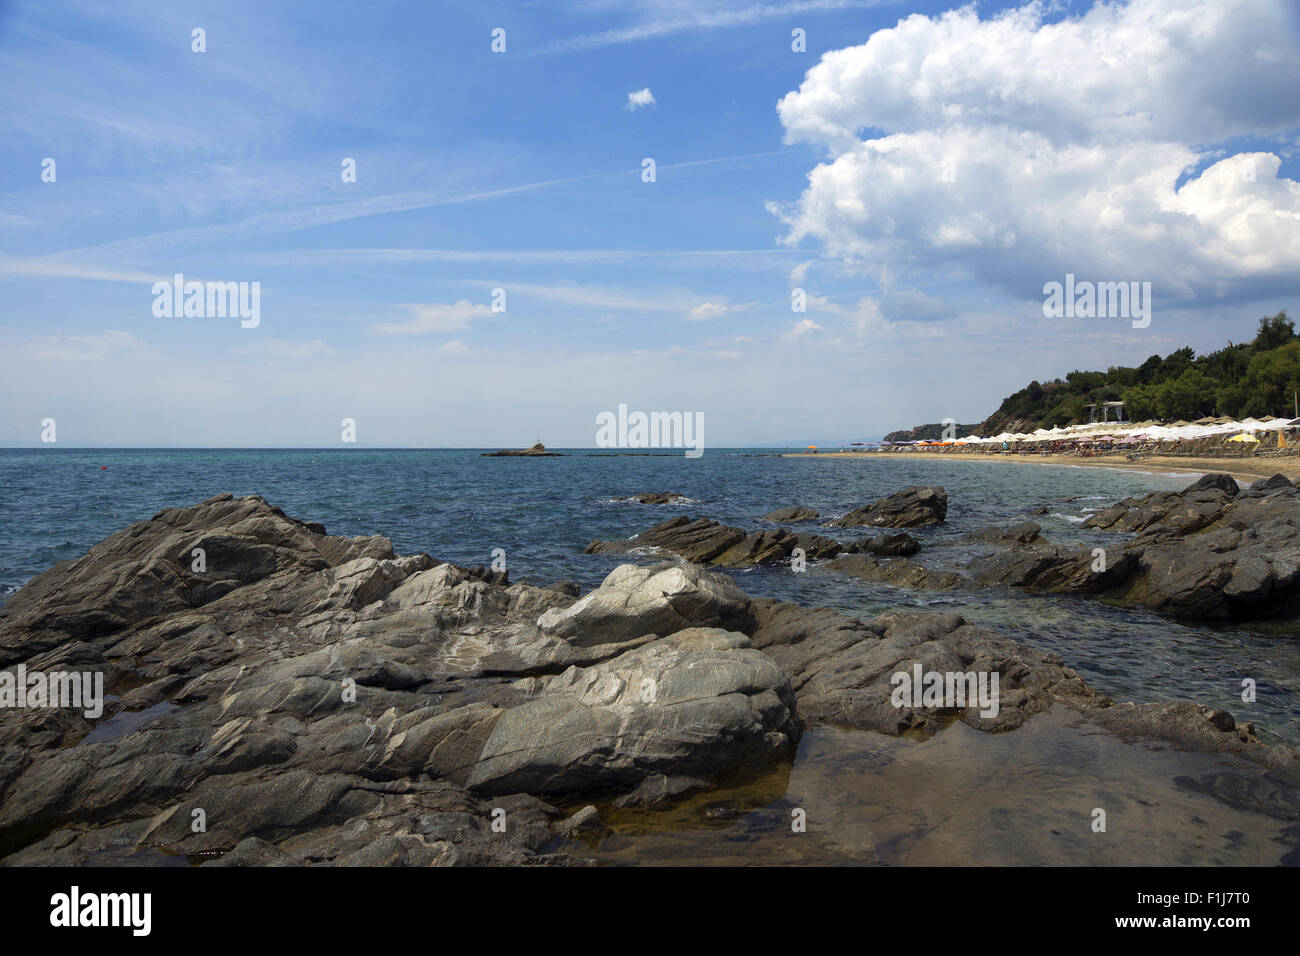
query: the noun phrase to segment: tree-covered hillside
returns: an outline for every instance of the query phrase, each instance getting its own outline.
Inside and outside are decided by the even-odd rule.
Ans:
[[[997,411],[978,428],[983,437],[1007,431],[1022,432],[1089,421],[1087,405],[1098,402],[1124,401],[1128,420],[1192,420],[1206,416],[1257,417],[1295,417],[1295,393],[1300,390],[1300,339],[1285,311],[1261,319],[1256,337],[1250,343],[1228,344],[1225,348],[1198,357],[1190,346],[1165,356],[1153,355],[1137,367],[1112,366],[1106,371],[1072,371],[1064,379],[1041,383],[1036,381],[1005,399]]]

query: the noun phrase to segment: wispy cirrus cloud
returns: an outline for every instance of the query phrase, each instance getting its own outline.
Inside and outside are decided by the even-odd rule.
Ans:
[[[532,56],[578,52],[621,44],[657,39],[683,33],[747,26],[797,15],[826,13],[881,5],[881,0],[795,0],[787,3],[716,3],[706,6],[702,4],[652,3],[640,5],[642,14],[637,21],[629,25],[557,40],[526,54]],[[598,7],[607,5],[595,4],[588,7]]]
[[[183,250],[307,230],[362,219],[455,205],[497,200],[556,187],[611,179],[640,171],[640,166],[475,190],[450,195],[444,190],[418,190],[373,196],[356,200],[292,205],[229,222],[162,231],[21,259],[9,258],[8,274],[36,277],[46,268],[51,276],[62,275],[61,269],[78,268],[85,273],[101,267],[105,272],[120,271],[108,266],[95,266],[85,262],[89,257],[128,258],[171,253]],[[666,171],[728,164],[786,154],[785,149],[658,164],[659,171]],[[442,250],[441,255],[491,255],[469,251]],[[5,270],[4,260],[0,258],[0,271]]]
[[[411,317],[403,321],[380,323],[369,326],[370,330],[382,335],[422,335],[467,329],[473,321],[491,316],[493,311],[486,306],[461,300],[455,303],[407,304],[399,306],[411,313]]]
[[[753,302],[732,304],[725,301],[710,301],[703,302],[689,310],[687,317],[693,320],[704,320],[716,318],[748,310],[757,304]]]
[[[259,263],[269,265],[308,265],[354,263],[416,264],[430,262],[465,263],[501,263],[535,265],[603,264],[645,262],[695,265],[704,268],[717,268],[720,263],[730,268],[742,268],[747,260],[765,269],[807,254],[791,248],[761,249],[502,249],[355,248],[351,249],[302,249],[250,254],[250,258]]]
[[[42,257],[31,257],[25,258],[0,255],[0,276],[19,278],[52,279],[74,279],[130,283],[152,283],[156,281],[170,281],[171,277],[144,272],[123,270],[86,263]]]

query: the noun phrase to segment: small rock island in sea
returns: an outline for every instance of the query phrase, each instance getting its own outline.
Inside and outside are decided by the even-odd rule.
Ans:
[[[502,450],[494,452],[483,453],[480,457],[563,457],[561,454],[549,451],[545,448],[544,444],[539,441],[529,448],[520,450]]]

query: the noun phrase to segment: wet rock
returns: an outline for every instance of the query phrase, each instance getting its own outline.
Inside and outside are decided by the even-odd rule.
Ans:
[[[586,549],[586,553],[625,553],[643,548],[652,548],[668,552],[696,564],[710,564],[725,567],[745,567],[788,560],[796,548],[802,549],[805,558],[816,560],[835,556],[845,549],[838,541],[820,535],[792,532],[785,529],[772,529],[748,533],[742,529],[724,525],[709,519],[692,519],[686,516],[680,516],[655,526],[627,541],[593,541]]]
[[[978,529],[966,536],[963,540],[969,542],[990,543],[1005,547],[1023,546],[1041,543],[1041,526],[1034,522],[1026,521],[1006,528],[993,526]]]
[[[1108,562],[1125,568],[1127,573],[1104,589],[1116,600],[1143,605],[1168,615],[1237,619],[1260,617],[1294,617],[1300,610],[1300,546],[1296,542],[1300,513],[1296,495],[1271,478],[1269,490],[1239,493],[1230,477],[1210,474],[1180,493],[1163,492],[1125,500],[1084,522],[1088,526],[1136,533],[1136,537],[1106,549]]]
[[[972,561],[972,583],[985,587],[1013,587],[1048,592],[1065,592],[1099,594],[1125,585],[1139,568],[1138,552],[1112,548],[1104,559],[1089,549],[1065,549],[1052,546],[1046,542],[1038,541],[1037,546],[1023,549],[1014,548]]]
[[[398,558],[384,538],[332,538],[317,526],[291,520],[261,499],[221,496],[132,526],[96,546],[91,555],[34,578],[0,613],[0,646],[10,660],[41,667],[75,663],[107,671],[109,693],[129,675],[123,701],[143,710],[101,741],[87,736],[119,710],[95,722],[74,711],[0,713],[0,856],[23,862],[85,863],[106,852],[144,862],[161,850],[213,861],[237,850],[231,861],[362,865],[549,862],[550,819],[535,794],[652,794],[658,780],[762,772],[791,754],[799,733],[785,673],[748,641],[748,598],[729,580],[688,564],[618,568],[598,590],[576,602],[572,587],[541,588],[417,555]],[[530,801],[526,825],[512,818],[509,839],[495,839],[491,815],[504,802]],[[188,544],[208,541],[208,572],[192,571]],[[204,585],[203,572],[226,582],[221,589]],[[201,833],[192,826],[197,810],[207,821]]]
[[[1183,705],[1118,706],[1094,693],[1057,659],[952,615],[887,615],[865,623],[828,611],[748,598],[731,579],[688,563],[617,567],[596,590],[575,600],[574,589],[513,584],[490,572],[394,553],[385,538],[335,538],[254,498],[219,497],[133,525],[32,581],[0,612],[0,649],[10,662],[51,669],[63,664],[101,669],[120,700],[97,721],[76,712],[0,712],[0,856],[6,864],[158,863],[166,853],[216,865],[468,865],[572,862],[556,803],[649,806],[719,783],[758,777],[792,759],[803,721],[826,721],[896,733],[936,733],[956,719],[985,731],[1009,730],[1048,706],[1064,703],[1125,733],[1287,761],[1288,748],[1265,748],[1226,714]],[[1281,535],[1292,501],[1276,494],[1233,498],[1196,552],[1235,562],[1221,587],[1210,565],[1185,584],[1207,607],[1217,593],[1234,602],[1270,602],[1300,577],[1300,561],[1283,577],[1289,547],[1245,518],[1265,513]],[[940,671],[997,672],[1001,683],[998,713],[917,701],[895,707],[891,677],[916,665]],[[856,554],[861,573],[911,580],[918,565]],[[1135,540],[1124,587],[1154,573],[1145,562],[1160,540]],[[1039,584],[1074,560],[1050,550],[1023,580]],[[208,541],[208,571],[191,569],[190,543]],[[750,538],[742,532],[719,555]]]
[[[917,527],[944,522],[946,516],[948,500],[946,490],[937,486],[909,486],[909,487],[829,522],[824,526],[844,528],[862,526],[876,526],[898,528]]]
[[[802,719],[874,730],[895,735],[906,733],[936,734],[955,720],[989,733],[1012,730],[1043,711],[1064,705],[1110,731],[1136,739],[1165,741],[1202,752],[1238,754],[1268,767],[1298,769],[1300,756],[1294,747],[1261,745],[1250,725],[1237,725],[1230,714],[1187,702],[1119,703],[1093,690],[1057,655],[1029,648],[990,629],[973,625],[957,614],[893,612],[868,621],[856,620],[826,608],[808,609],[764,598],[751,602],[756,625],[750,637],[754,645],[773,657],[789,675]],[[895,690],[903,685],[896,675],[914,675],[919,672],[975,676],[963,707],[960,697],[934,705],[895,699]],[[992,699],[992,673],[998,674],[996,710],[970,701],[978,696],[978,675],[986,674],[986,699]]]
[[[557,835],[568,838],[595,837],[603,836],[611,832],[601,821],[597,808],[593,805],[588,805],[559,823],[553,824],[552,829]]]
[[[642,807],[660,804],[696,792],[710,788],[708,782],[693,776],[657,774],[646,778],[635,790],[618,798],[613,802],[616,807]]]
[[[764,515],[763,520],[776,523],[796,523],[814,520],[819,517],[819,512],[798,505],[776,509]]]
[[[688,497],[677,493],[659,492],[661,493],[644,493],[613,499],[617,501],[629,501],[644,504],[662,505],[686,503],[692,501]]]
[[[917,540],[905,532],[882,535],[852,544],[848,550],[855,553],[867,553],[879,556],[910,556],[919,552],[922,548]]]
[[[692,519],[687,516],[678,516],[653,527],[629,541],[593,541],[586,549],[586,553],[624,553],[635,548],[657,548],[672,552],[687,561],[699,564],[707,563],[730,548],[744,540],[747,535],[742,529],[726,526],[709,519]]]
[[[884,561],[879,561],[867,554],[851,554],[834,559],[826,564],[827,568],[869,582],[929,590],[944,590],[960,587],[965,583],[961,575],[954,572],[933,570],[915,562],[901,558]]]

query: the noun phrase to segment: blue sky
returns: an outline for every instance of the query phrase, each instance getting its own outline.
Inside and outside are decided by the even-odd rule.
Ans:
[[[1300,282],[1300,34],[1295,5],[1281,0],[1135,0],[1127,4],[918,4],[733,0],[468,4],[44,3],[1,4],[0,277],[0,440],[35,440],[50,416],[62,442],[203,445],[338,444],[342,417],[355,418],[361,443],[412,446],[593,445],[597,413],[618,408],[704,412],[710,446],[861,438],[944,417],[977,422],[1028,380],[1143,359],[1188,344],[1205,350],[1248,337],[1259,316],[1296,305]],[[1069,272],[1098,281],[1152,281],[1154,321],[1143,330],[1122,319],[1044,319],[1042,285]],[[193,280],[260,282],[261,324],[250,329],[229,318],[155,318],[152,283],[179,272]],[[794,287],[808,292],[807,312],[790,311]],[[356,159],[357,182],[341,181],[342,159]],[[506,289],[506,312],[490,311],[493,288]],[[656,182],[642,182],[642,158],[656,160]],[[506,53],[491,51],[493,29],[506,30]],[[806,53],[791,50],[793,29],[806,30]],[[205,30],[206,52],[192,52],[192,29]],[[55,159],[56,181],[41,181],[44,158]]]

